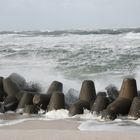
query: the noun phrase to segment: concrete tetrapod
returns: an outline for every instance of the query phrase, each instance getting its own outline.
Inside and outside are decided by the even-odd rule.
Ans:
[[[48,94],[36,94],[33,98],[33,104],[38,106],[39,107],[44,110],[46,110],[50,100],[51,96]]]
[[[69,109],[70,106],[78,100],[79,100],[79,94],[78,96],[79,92],[78,91],[72,88],[68,90],[68,91],[65,95],[65,108],[68,109]]]
[[[3,89],[5,93],[9,96],[14,96],[19,100],[20,100],[22,95],[18,94],[20,93],[20,87],[13,81],[9,78],[5,78],[7,79],[3,79]]]
[[[27,105],[33,105],[33,101],[32,101],[35,94],[38,94],[35,92],[31,92],[23,91],[19,91],[22,93],[19,93],[23,95],[18,105],[18,110],[20,108],[24,108],[26,104]]]
[[[108,109],[113,112],[117,114],[126,115],[128,114],[132,101],[132,100],[126,98],[120,97],[118,98],[114,101],[114,102],[110,104],[107,108]]]
[[[79,99],[82,100],[89,102],[94,101],[96,98],[96,93],[94,83],[92,80],[86,80],[84,81],[83,81],[80,93]]]
[[[3,104],[1,105],[0,112],[5,113],[3,112],[10,111],[15,111],[16,110],[18,105],[18,101],[16,97],[14,96],[7,96],[5,99]]]
[[[5,97],[6,97],[6,95],[3,89],[3,77],[0,77],[0,102],[3,102]]]
[[[58,92],[62,93],[63,91],[63,84],[62,83],[57,81],[53,81],[49,87],[47,93],[45,94],[39,94],[35,95],[33,99],[33,103],[39,107],[40,108],[44,110],[46,110],[49,103],[52,95],[54,92]]]
[[[135,97],[133,100],[133,101],[130,108],[129,115],[130,116],[134,117],[135,118],[140,118],[140,97]]]
[[[30,83],[26,83],[26,85],[23,90],[25,91],[32,92],[41,92],[41,88],[42,89],[40,84],[39,83],[29,82]]]
[[[116,117],[118,114],[127,115],[129,111],[132,101],[135,96],[137,96],[137,89],[136,80],[131,78],[127,78],[123,80],[123,82],[120,92],[119,97],[107,107],[106,112],[113,112],[113,114],[115,114]],[[104,113],[107,115],[105,116],[101,116],[106,119],[106,117],[110,115],[110,114]],[[112,118],[114,118],[113,116]]]
[[[132,100],[125,98],[120,98],[122,97],[118,98],[113,102],[104,110],[103,111],[101,114],[101,117],[105,119],[108,119],[113,120],[117,118],[117,115],[121,114],[122,115],[127,115],[129,111],[132,101]]]
[[[62,109],[66,108],[65,107],[65,103],[64,94],[59,92],[54,92],[51,97],[48,107],[48,111]]]
[[[108,108],[104,110],[103,113],[101,113],[102,118],[106,119],[110,119],[113,120],[117,118],[117,115],[121,114],[122,115],[127,115],[129,111],[132,101],[132,100],[125,98],[120,98],[122,97],[118,98],[107,107]]]
[[[63,92],[63,84],[61,82],[57,81],[53,81],[49,87],[47,93],[48,94],[52,95],[53,92]]]
[[[79,97],[79,101],[76,102],[69,107],[69,114],[73,116],[74,115],[78,114],[82,114],[83,113],[83,109],[86,108],[86,109],[90,109],[91,104],[93,104],[96,98],[96,93],[94,83],[92,80],[84,80],[82,84],[82,85]]]
[[[25,105],[24,112],[24,113],[33,114],[38,114],[38,108],[34,105]]]
[[[9,78],[16,83],[19,87],[19,88],[23,90],[25,87],[26,86],[26,82],[25,78],[20,75],[16,73],[13,73],[9,75],[8,78]]]
[[[106,97],[107,96],[106,92],[98,92],[96,96],[97,99],[97,96],[102,96]],[[94,103],[94,100],[90,102],[90,109],[92,112],[92,107]],[[96,100],[96,99],[95,98],[95,100]]]
[[[90,105],[89,102],[81,100],[80,100],[76,102],[69,107],[69,115],[72,116],[79,114],[83,114],[84,112],[84,108],[89,109],[90,109]]]
[[[106,109],[107,105],[108,107],[109,101],[107,97],[102,95],[98,95],[95,100],[95,101],[92,106],[91,109],[91,111],[96,113],[98,116],[101,112],[102,111],[105,109]]]
[[[2,80],[3,82],[3,77],[0,77],[0,90],[3,90],[3,83]]]
[[[137,91],[137,87],[136,80],[132,78],[125,78],[123,81],[123,83],[121,87],[120,94],[119,92],[119,97],[122,97],[127,98],[131,100],[134,100],[132,99],[136,96],[138,96]]]
[[[119,92],[115,86],[111,84],[112,85],[108,85],[105,89],[107,93],[107,97],[108,97],[110,103],[111,103],[119,96]]]

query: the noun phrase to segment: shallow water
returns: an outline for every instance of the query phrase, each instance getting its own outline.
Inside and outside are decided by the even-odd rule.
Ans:
[[[86,110],[85,109],[84,114],[80,115],[75,115],[77,116],[70,117],[67,110],[61,109],[63,110],[52,111],[48,112],[45,114],[34,115],[22,114],[24,115],[13,113],[15,112],[9,112],[5,114],[0,114],[0,127],[6,126],[13,125],[27,121],[45,120],[48,121],[53,120],[57,120],[68,119],[69,121],[69,123],[75,121],[79,123],[78,129],[82,131],[113,131],[126,132],[124,131],[139,132],[140,130],[140,119],[136,120],[135,120],[132,118],[121,116],[119,116],[116,120],[112,121],[107,120],[109,121],[103,120],[99,117],[101,116],[98,117],[94,114],[90,113],[90,111]]]

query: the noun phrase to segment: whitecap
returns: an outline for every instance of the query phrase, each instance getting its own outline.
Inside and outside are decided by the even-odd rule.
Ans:
[[[127,33],[124,37],[126,39],[130,39],[135,40],[136,39],[140,39],[140,33],[136,33],[130,32],[131,33]]]

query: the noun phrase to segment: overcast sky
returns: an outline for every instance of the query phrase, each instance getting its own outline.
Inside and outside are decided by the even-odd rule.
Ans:
[[[87,29],[108,28],[132,27],[140,27],[140,0],[0,0],[0,30],[51,30],[74,29]]]

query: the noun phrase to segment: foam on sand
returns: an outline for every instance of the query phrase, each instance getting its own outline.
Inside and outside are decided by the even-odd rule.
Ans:
[[[45,117],[44,120],[50,120],[55,119],[53,120],[59,119],[63,119],[70,118],[68,114],[68,110],[64,109],[59,109],[61,110],[53,110],[48,112],[43,116]]]
[[[129,132],[127,131],[135,132],[139,132],[140,130],[140,119],[136,120],[134,120],[130,118],[125,118],[125,119],[124,121],[124,117],[121,117],[113,121],[105,121],[101,120],[98,118],[97,118],[93,120],[89,120],[82,122],[78,128],[80,129],[78,130],[87,131],[109,131],[113,132],[111,131],[118,132],[116,131],[121,132]]]

